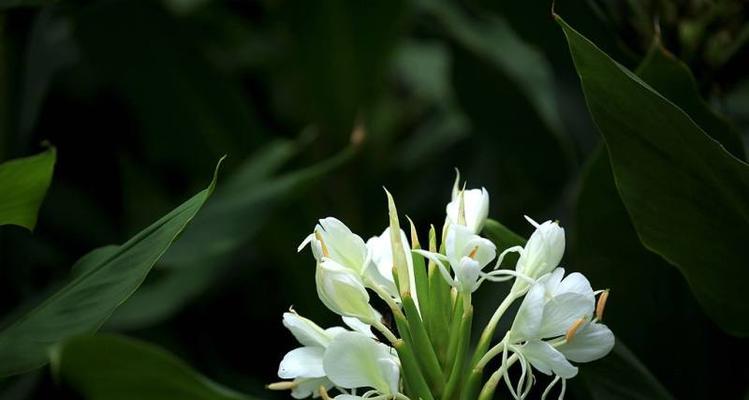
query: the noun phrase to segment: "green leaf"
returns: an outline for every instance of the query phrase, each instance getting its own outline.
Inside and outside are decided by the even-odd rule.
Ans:
[[[24,227],[30,230],[34,229],[37,219],[37,214],[51,181],[56,159],[56,151],[53,146],[44,152],[37,155],[8,161],[0,164],[0,225],[12,224]]]
[[[486,237],[494,243],[497,249],[501,251],[512,246],[524,246],[527,240],[506,227],[498,221],[491,219],[487,219],[484,225],[482,232]]]
[[[116,335],[97,335],[76,337],[61,344],[52,354],[52,367],[54,372],[60,379],[90,400],[128,400],[133,399],[150,400],[159,400],[170,398],[185,400],[246,400],[248,397],[218,385],[194,370],[183,361],[167,351],[148,343]]]
[[[663,257],[679,269],[686,278],[693,292],[707,313],[725,330],[736,335],[749,335],[749,319],[740,316],[749,315],[749,299],[744,294],[744,282],[749,281],[749,255],[746,251],[746,239],[749,235],[749,169],[746,164],[734,157],[696,125],[688,115],[601,51],[557,16],[567,38],[592,117],[605,139],[618,189],[640,239],[647,248]]]
[[[587,390],[587,394],[582,397],[594,400],[625,400],[638,399],[661,400],[673,399],[672,395],[656,380],[648,370],[619,340],[609,355],[592,363],[583,365],[577,378]]]
[[[214,189],[219,166],[209,187],[200,192],[149,227],[139,233],[118,248],[110,246],[95,250],[82,258],[76,265],[70,282],[35,308],[22,316],[0,333],[0,376],[14,375],[32,370],[46,364],[49,347],[68,337],[95,332],[106,321],[116,308],[135,292],[155,264],[201,208]]]
[[[283,174],[274,176],[273,173],[294,155],[303,148],[303,144],[280,141],[260,150],[257,155],[248,160],[218,188],[217,192],[189,228],[160,261],[159,266],[163,274],[152,282],[148,282],[113,315],[109,325],[118,329],[133,329],[151,325],[171,316],[196,296],[202,293],[223,275],[234,252],[258,233],[271,216],[274,208],[291,195],[300,192],[317,179],[348,161],[354,153],[354,148],[346,148],[336,155],[319,163]]]
[[[744,159],[744,147],[739,133],[727,120],[711,109],[701,96],[696,82],[687,66],[664,48],[658,39],[656,39],[644,60],[640,64],[636,72],[639,77],[654,89],[688,114],[705,132],[724,146],[726,150],[738,158]]]
[[[640,241],[617,191],[606,150],[602,144],[592,154],[582,174],[576,209],[574,236],[570,242],[574,262],[568,264],[572,270],[581,272],[589,279],[593,287],[611,289],[603,321],[616,335],[618,342],[628,343],[630,348],[665,384],[674,389],[678,398],[692,394],[695,398],[708,397],[711,392],[707,382],[700,378],[701,374],[707,374],[716,357],[729,345],[715,343],[710,350],[702,344],[710,340],[711,322],[704,316],[681,275],[661,257],[646,249]],[[643,381],[630,381],[630,375],[617,376],[614,370],[605,381],[609,385],[644,387],[655,377],[642,377]],[[582,370],[596,369],[596,374],[605,374],[605,364],[594,362],[583,366]],[[674,336],[670,332],[689,332],[689,334]],[[591,381],[587,386],[595,386],[597,382]],[[662,326],[669,326],[668,332],[663,330]],[[690,352],[684,352],[683,348],[690,348]]]

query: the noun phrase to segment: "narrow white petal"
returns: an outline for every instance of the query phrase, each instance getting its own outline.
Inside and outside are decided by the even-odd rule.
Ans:
[[[577,272],[573,272],[562,280],[556,289],[556,291],[553,295],[564,293],[577,293],[582,295],[591,296],[593,295],[593,290],[589,282],[585,276]]]
[[[569,342],[559,346],[558,349],[569,359],[576,362],[589,362],[603,357],[611,351],[614,345],[615,341],[614,335],[606,325],[598,323],[589,323],[579,329]]]
[[[542,283],[536,283],[529,290],[522,302],[515,317],[511,330],[512,341],[535,338],[540,330],[543,316],[545,299],[545,289]]]
[[[306,318],[300,316],[294,312],[287,312],[283,314],[283,325],[289,330],[299,343],[305,346],[313,346],[326,347],[332,339],[332,336],[328,335],[325,330],[324,330],[312,321]]]
[[[342,319],[344,323],[354,331],[362,333],[372,338],[375,338],[375,336],[372,332],[370,325],[363,322],[357,318],[343,316]]]
[[[324,377],[325,373],[323,366],[323,361],[324,349],[320,347],[300,347],[289,352],[285,355],[279,366],[278,375],[281,379],[311,378]]]
[[[563,354],[547,343],[539,340],[533,340],[525,344],[521,349],[522,353],[537,370],[548,375],[554,374],[559,376],[564,379],[569,379],[578,374],[578,368],[569,363]]]
[[[328,378],[305,378],[303,379],[297,379],[293,382],[297,385],[291,390],[291,396],[296,399],[300,399],[307,398],[311,396],[315,398],[320,397],[319,390],[321,386],[328,390],[329,390],[333,387],[333,383]]]

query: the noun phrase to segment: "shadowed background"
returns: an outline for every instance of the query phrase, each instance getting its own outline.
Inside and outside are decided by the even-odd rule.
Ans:
[[[638,390],[641,378],[679,398],[743,398],[747,395],[749,343],[723,331],[703,310],[680,271],[641,243],[617,192],[603,144],[588,111],[567,43],[546,2],[430,1],[217,1],[205,0],[0,1],[0,161],[36,153],[47,139],[59,152],[54,177],[33,234],[13,226],[0,227],[0,313],[9,324],[18,310],[40,301],[64,282],[76,260],[95,247],[122,243],[209,183],[217,159],[228,154],[219,176],[216,194],[151,272],[139,290],[101,328],[159,344],[211,379],[259,398],[286,398],[286,394],[268,393],[262,385],[275,380],[279,360],[297,344],[281,324],[281,314],[290,307],[327,327],[340,321],[316,299],[313,258],[305,251],[297,255],[296,248],[320,217],[336,216],[364,238],[380,234],[388,222],[383,185],[394,195],[400,212],[413,218],[425,243],[429,222],[441,226],[457,167],[470,187],[486,186],[491,195],[490,215],[525,237],[532,231],[523,214],[538,220],[558,219],[567,230],[568,244],[563,266],[586,273],[595,288],[612,287],[606,322],[646,369],[631,377],[630,366],[600,362],[581,367],[581,377],[571,382],[569,399],[656,398]],[[590,0],[586,2],[560,1],[556,10],[569,23],[678,106],[730,152],[743,160],[749,124],[749,9],[744,2]],[[80,398],[65,382],[56,385],[47,368],[0,381],[0,399]],[[486,285],[478,293],[478,320],[486,319],[504,296],[506,284]],[[730,278],[746,281],[748,264],[741,275]],[[672,66],[680,58],[689,69]]]

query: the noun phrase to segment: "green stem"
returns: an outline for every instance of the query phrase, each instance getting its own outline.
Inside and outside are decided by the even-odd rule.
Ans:
[[[463,308],[465,309],[460,320],[460,326],[458,343],[453,365],[451,371],[444,393],[443,399],[448,400],[454,399],[459,392],[466,360],[466,355],[469,346],[473,312],[473,307],[469,304]]]
[[[419,355],[420,364],[433,390],[433,395],[440,396],[444,385],[444,377],[438,359],[419,314],[416,306],[410,294],[406,293],[402,298],[402,300],[413,342],[414,348]]]
[[[484,329],[477,345],[471,361],[471,371],[463,391],[463,399],[475,399],[481,380],[483,373],[483,365],[479,366],[480,362],[487,352],[499,321],[509,307],[521,295],[511,291],[499,306]]]
[[[428,385],[421,372],[418,363],[410,346],[407,346],[403,340],[399,340],[393,345],[398,353],[402,366],[401,370],[409,388],[414,391],[415,397],[425,400],[434,400]]]
[[[482,389],[479,396],[478,395],[478,400],[491,400],[493,397],[496,388],[499,382],[512,364],[514,364],[518,359],[518,354],[514,354],[509,358],[508,358],[506,363],[501,366],[496,372],[492,374]]]

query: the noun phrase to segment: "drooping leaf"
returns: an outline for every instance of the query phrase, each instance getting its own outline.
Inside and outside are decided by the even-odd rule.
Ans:
[[[44,152],[37,155],[8,161],[0,164],[0,225],[12,224],[24,227],[30,230],[34,229],[37,219],[37,214],[51,181],[56,159],[56,151],[53,146]]]
[[[749,299],[743,295],[744,282],[749,281],[749,254],[745,250],[746,239],[749,235],[749,167],[729,153],[692,121],[687,114],[598,49],[595,45],[557,17],[567,38],[592,117],[605,139],[618,189],[640,239],[647,248],[665,258],[683,273],[695,295],[708,314],[725,330],[736,335],[749,335],[749,319],[736,317],[749,314]]]
[[[152,344],[116,335],[78,336],[61,344],[52,353],[52,368],[56,375],[65,383],[80,393],[88,400],[128,400],[133,399],[150,400],[160,400],[168,398],[187,400],[246,400],[250,398],[227,388],[212,381],[199,373],[174,355]]]
[[[320,177],[349,160],[355,149],[347,148],[323,162],[273,177],[274,172],[301,149],[301,144],[293,144],[284,141],[273,144],[259,151],[257,156],[251,158],[220,186],[216,193],[177,243],[164,255],[159,264],[162,275],[144,286],[117,311],[110,322],[110,326],[121,329],[134,329],[152,324],[171,316],[196,296],[202,293],[224,274],[233,253],[255,235],[271,216],[274,208]]]
[[[109,317],[141,284],[153,266],[175,240],[203,205],[214,189],[216,179],[215,175],[208,187],[138,234],[119,247],[110,246],[95,250],[82,258],[76,265],[71,281],[32,310],[24,314],[0,333],[0,376],[12,375],[32,370],[46,364],[49,347],[68,337],[95,332]]]
[[[583,365],[577,378],[587,390],[581,397],[592,400],[630,400],[635,399],[664,400],[673,399],[672,395],[656,380],[648,370],[619,340],[611,353],[602,359]]]
[[[701,97],[697,84],[688,67],[662,46],[660,40],[656,39],[648,53],[637,69],[636,74],[644,81],[654,89],[688,114],[705,132],[724,146],[726,150],[738,158],[744,159],[744,147],[739,133],[725,118],[717,114]]]
[[[593,287],[611,289],[603,321],[611,328],[618,340],[627,343],[630,349],[676,397],[707,397],[718,389],[711,380],[701,379],[719,359],[729,360],[733,358],[729,351],[731,344],[725,339],[716,341],[713,335],[720,333],[701,311],[682,276],[661,257],[645,248],[640,241],[617,191],[606,150],[602,144],[592,154],[582,174],[580,188],[576,205],[575,228],[572,232],[570,253],[574,256],[573,262],[565,262],[569,269],[583,273],[590,281]],[[614,370],[606,380],[607,384],[617,383],[624,387],[629,385],[646,387],[648,382],[630,381],[628,375],[618,376]],[[594,362],[583,366],[582,370],[597,369],[597,374],[606,374],[605,365]],[[740,381],[740,372],[726,371],[726,380],[735,374]],[[717,342],[710,348],[702,344],[711,341]],[[672,332],[691,332],[687,335],[673,335]],[[592,381],[587,386],[595,386],[596,382]],[[682,348],[691,348],[685,353]]]

